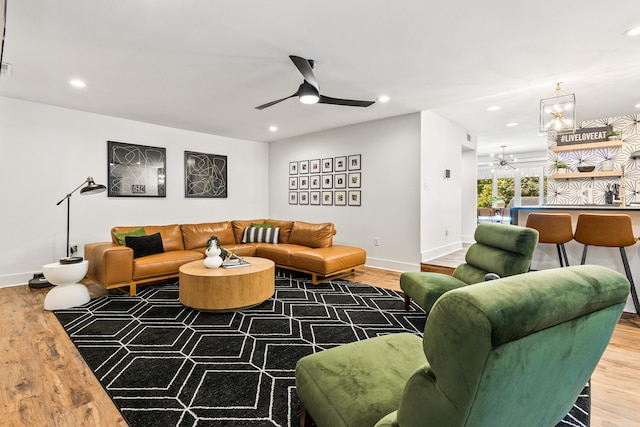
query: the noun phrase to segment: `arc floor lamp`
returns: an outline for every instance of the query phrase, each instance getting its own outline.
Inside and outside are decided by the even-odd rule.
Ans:
[[[66,255],[68,259],[70,255],[70,242],[69,238],[70,234],[70,199],[73,193],[75,193],[79,188],[83,187],[80,191],[80,195],[88,195],[100,193],[106,191],[106,187],[100,184],[96,184],[90,175],[85,181],[68,194],[61,200],[56,204],[58,206],[67,199],[67,217],[66,240]]]

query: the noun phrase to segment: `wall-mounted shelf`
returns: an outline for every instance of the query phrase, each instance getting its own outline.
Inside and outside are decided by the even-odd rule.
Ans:
[[[615,177],[621,177],[622,173],[620,170],[614,170],[612,171],[606,171],[586,172],[564,173],[556,173],[551,175],[551,179],[575,179],[592,178]]]
[[[594,142],[590,143],[555,146],[551,147],[551,151],[555,152],[574,151],[578,150],[595,149],[601,148],[620,147],[622,146],[623,142],[622,140],[607,140],[609,141]]]

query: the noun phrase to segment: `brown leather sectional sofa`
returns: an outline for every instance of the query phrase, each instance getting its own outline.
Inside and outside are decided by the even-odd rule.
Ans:
[[[129,247],[119,244],[116,234],[130,232],[141,227],[115,227],[111,230],[112,242],[86,243],[83,256],[90,262],[86,281],[99,284],[108,289],[129,286],[131,296],[136,294],[136,285],[144,283],[176,277],[180,266],[191,261],[203,259],[207,241],[213,235],[217,236],[221,247],[227,249],[236,248],[236,254],[240,256],[256,256],[273,260],[278,267],[310,274],[314,284],[336,277],[364,266],[366,259],[366,252],[361,248],[332,244],[333,236],[336,232],[333,223],[314,224],[298,221],[289,221],[257,219],[258,220],[237,220],[211,223],[152,226],[144,226],[144,235],[160,234],[164,252],[134,258],[134,251]],[[279,229],[278,243],[242,243],[244,233],[246,228],[258,224],[268,224]]]

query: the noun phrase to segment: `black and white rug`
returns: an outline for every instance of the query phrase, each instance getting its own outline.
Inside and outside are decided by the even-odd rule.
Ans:
[[[239,312],[211,314],[187,308],[178,301],[178,284],[143,287],[135,297],[112,295],[96,299],[83,306],[54,312],[86,361],[128,422],[132,427],[153,426],[299,426],[299,402],[295,390],[294,367],[298,359],[319,350],[380,335],[406,331],[422,335],[425,321],[423,312],[416,306],[409,312],[404,311],[402,297],[394,291],[343,281],[312,286],[309,280],[278,270],[275,296],[259,306]],[[587,390],[560,425],[583,427],[588,426],[589,395]]]

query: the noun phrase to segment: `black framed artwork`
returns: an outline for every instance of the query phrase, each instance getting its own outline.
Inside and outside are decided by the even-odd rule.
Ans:
[[[323,175],[322,178],[322,189],[332,189],[333,187],[333,180],[334,176],[332,175]]]
[[[349,173],[348,176],[348,187],[351,188],[360,188],[361,186],[360,181],[361,183],[361,173],[359,172],[355,172],[353,173]]]
[[[185,151],[184,161],[185,175],[185,197],[190,198],[227,198],[227,156],[223,155],[201,153],[188,151]]]
[[[313,174],[321,173],[320,172],[320,160],[318,159],[313,159],[315,160],[310,160],[309,165],[309,172]]]
[[[289,162],[289,175],[294,175],[298,174],[298,162],[296,161],[291,161],[293,162]]]
[[[299,177],[298,188],[301,190],[305,190],[309,189],[309,177],[307,176],[301,176]]]
[[[346,156],[342,156],[340,157],[336,157],[334,161],[334,168],[335,172],[342,172],[347,170],[347,158]]]
[[[300,160],[298,169],[300,174],[308,174],[309,172],[309,160],[304,160],[306,161],[301,161]]]
[[[348,205],[351,206],[361,206],[361,191],[359,190],[351,190],[353,191],[348,191]]]
[[[112,141],[107,141],[108,181],[108,197],[166,197],[166,148],[131,144]]]
[[[333,205],[333,192],[331,191],[323,191],[322,194],[322,205]]]
[[[309,192],[307,191],[301,191],[300,193],[299,191],[298,202],[301,205],[308,205],[309,203]]]
[[[312,175],[310,178],[310,189],[320,189],[321,187],[321,176],[319,175]]]
[[[298,177],[289,177],[289,190],[297,190],[298,188]]]
[[[298,203],[298,193],[294,191],[290,191],[292,192],[289,192],[289,204],[292,205],[297,205]]]
[[[334,198],[334,204],[337,206],[346,206],[347,195],[346,191],[335,191]]]
[[[329,173],[333,172],[333,158],[326,158],[322,159],[322,173]]]
[[[311,191],[310,194],[310,204],[313,205],[320,205],[321,203],[320,198],[321,196],[320,191]]]
[[[343,189],[347,187],[347,174],[343,173],[338,173],[334,175],[334,188],[337,189]]]
[[[360,170],[361,168],[361,156],[362,155],[358,154],[356,155],[352,155],[348,156],[348,170],[351,171]]]

